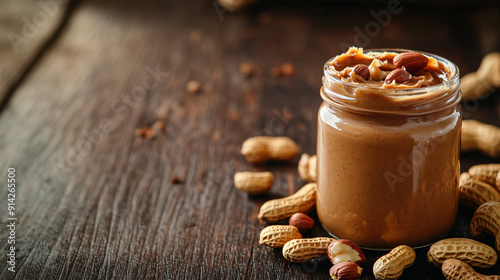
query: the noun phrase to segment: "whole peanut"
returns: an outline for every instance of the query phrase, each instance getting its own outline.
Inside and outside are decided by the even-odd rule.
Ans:
[[[381,257],[374,263],[373,270],[375,276],[377,280],[386,279],[398,279],[402,274],[404,269],[412,265],[416,257],[415,251],[410,247],[405,245],[401,245],[394,248],[387,254]]]
[[[438,267],[442,265],[445,260],[450,259],[459,259],[472,266],[480,268],[488,268],[496,264],[497,260],[497,255],[494,249],[487,245],[471,239],[465,238],[449,238],[438,241],[431,246],[427,254],[427,260]]]
[[[459,185],[464,183],[468,180],[472,178],[468,172],[464,172],[460,174],[459,179]]]
[[[309,173],[311,177],[311,179],[315,182],[317,182],[317,157],[316,155],[312,155],[309,162]]]
[[[469,229],[470,232],[473,237],[478,237],[484,232],[491,234],[495,237],[495,241],[496,245],[495,248],[497,252],[500,252],[500,202],[486,202],[479,207],[475,212],[471,221]]]
[[[284,246],[288,241],[295,239],[301,239],[302,237],[301,233],[295,226],[289,225],[270,225],[263,229],[260,234],[259,244],[263,244],[273,248],[280,248]]]
[[[316,183],[308,183],[294,194],[290,196],[284,198],[271,200],[264,203],[261,207],[258,214],[259,219],[264,220],[270,222],[275,222],[289,217],[298,212],[307,213],[315,206],[316,202]]]
[[[500,280],[500,276],[488,276],[477,273],[472,267],[460,260],[456,259],[448,259],[443,262],[441,269],[444,276],[447,280],[472,280],[470,279],[479,280]]]
[[[479,164],[481,165],[476,165],[471,167],[468,172],[470,176],[479,180],[487,183],[491,185],[496,186],[496,178],[500,170],[500,164]]]
[[[298,164],[298,171],[301,178],[302,179],[308,182],[316,182],[317,176],[317,156],[315,155],[311,156],[305,153],[301,155],[301,157]]]
[[[493,90],[493,87],[500,87],[500,52],[495,52],[489,54],[484,57],[482,61],[480,66],[476,72],[469,73],[461,78],[461,82],[462,100],[467,100],[476,99],[480,98],[489,92]]]
[[[243,144],[241,149],[241,153],[249,163],[263,163],[269,161],[290,161],[299,151],[298,145],[289,137],[274,137],[258,136],[247,139]]]
[[[262,194],[267,192],[272,188],[274,178],[273,173],[269,172],[237,172],[234,176],[234,184],[236,188],[249,194]]]
[[[465,152],[473,150],[479,150],[484,154],[495,158],[500,156],[500,128],[492,125],[486,124],[473,120],[463,120],[462,125],[461,151]]]
[[[303,262],[312,258],[319,257],[326,254],[327,252],[328,245],[336,239],[325,237],[316,237],[318,238],[313,238],[295,239],[288,242],[283,246],[283,255],[285,259],[291,262]]]
[[[486,95],[489,91],[493,89],[492,85],[488,78],[481,75],[475,72],[470,73],[465,75],[461,78],[461,86],[460,88],[462,92],[462,100],[466,101],[469,100],[473,100],[478,99]]]
[[[482,204],[489,201],[500,201],[500,192],[495,188],[489,184],[481,181],[465,173],[460,176],[459,187],[459,194],[460,202],[464,205],[473,208],[477,208]],[[465,178],[467,176],[470,178]]]

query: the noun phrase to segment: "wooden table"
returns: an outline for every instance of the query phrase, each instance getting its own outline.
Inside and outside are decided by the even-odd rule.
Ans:
[[[258,245],[259,232],[265,225],[256,218],[260,205],[269,199],[291,194],[303,185],[296,170],[297,158],[290,164],[251,165],[239,153],[240,145],[246,138],[257,135],[287,135],[300,143],[302,152],[315,153],[316,113],[321,101],[319,94],[323,62],[341,51],[341,43],[353,44],[358,31],[375,22],[374,13],[387,9],[387,5],[371,6],[313,2],[265,1],[242,13],[232,13],[209,1],[80,1],[67,3],[63,0],[13,1],[2,0],[0,15],[0,101],[0,170],[1,264],[0,279],[328,279],[329,262],[325,259],[301,264],[290,264],[282,258],[281,251]],[[373,27],[365,47],[397,47],[423,50],[444,56],[457,63],[463,73],[475,71],[484,55],[500,49],[499,8],[486,1],[474,7],[461,6],[457,8],[402,5],[401,13],[393,13],[385,26]],[[272,170],[276,180],[270,195],[255,197],[248,196],[233,187],[232,175],[241,170]],[[500,100],[497,89],[488,99],[464,106],[464,117],[500,126]],[[443,279],[440,270],[425,261],[426,248],[417,251],[417,262],[403,274],[404,279]],[[14,273],[8,270],[7,257],[11,245],[6,242],[11,232],[6,226],[8,217],[15,217],[16,264]],[[7,210],[7,169],[15,167],[15,214],[10,216]],[[135,129],[152,125],[159,120],[166,123],[166,130],[157,132],[152,140],[135,136]],[[452,236],[468,236],[467,225],[472,213],[471,209],[462,209]],[[473,164],[499,162],[478,153],[462,155],[462,169],[466,170]],[[270,68],[287,62],[295,66],[293,77],[275,78],[270,73]],[[259,66],[261,72],[250,78],[243,77],[238,70],[241,62],[252,62]],[[367,252],[368,258],[362,279],[374,279],[371,270],[374,261],[384,253]],[[189,80],[199,81],[202,87],[199,93],[189,93],[185,88]],[[327,236],[317,224],[311,236]],[[482,272],[500,274],[500,265]]]

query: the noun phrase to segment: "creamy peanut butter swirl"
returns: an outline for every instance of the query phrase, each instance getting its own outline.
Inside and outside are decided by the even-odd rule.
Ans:
[[[441,84],[447,81],[451,78],[452,71],[446,66],[432,57],[426,56],[428,59],[427,65],[422,69],[410,73],[410,79],[403,82],[398,82],[394,80],[390,83],[387,83],[386,78],[391,72],[397,69],[394,65],[393,60],[399,54],[394,52],[370,52],[364,53],[362,48],[351,47],[347,52],[337,56],[329,62],[328,72],[333,76],[345,82],[371,88],[395,88],[399,89],[410,88],[421,88]],[[366,65],[370,72],[368,80],[366,80],[354,71],[354,67],[359,64]]]

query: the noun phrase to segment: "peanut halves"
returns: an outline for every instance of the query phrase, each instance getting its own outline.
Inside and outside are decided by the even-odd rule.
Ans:
[[[261,207],[258,215],[259,219],[264,220],[270,222],[275,222],[289,217],[298,212],[307,213],[315,206],[316,202],[316,183],[308,183],[294,194],[290,196],[284,198],[271,200],[264,203]]]

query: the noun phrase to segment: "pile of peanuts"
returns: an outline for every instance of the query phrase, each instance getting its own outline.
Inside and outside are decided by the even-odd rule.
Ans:
[[[284,258],[291,262],[302,262],[319,257],[328,256],[333,265],[330,270],[331,279],[342,280],[358,279],[361,275],[366,258],[360,247],[350,240],[342,239],[338,240],[328,237],[303,238],[302,234],[311,230],[316,222],[306,214],[316,208],[317,155],[302,154],[298,164],[298,172],[301,178],[308,183],[291,196],[267,201],[260,207],[258,218],[270,224],[261,231],[259,243],[274,248],[280,248]],[[469,228],[472,237],[479,238],[485,233],[495,236],[495,248],[469,238],[448,238],[437,242],[430,247],[426,257],[428,261],[441,269],[446,279],[451,280],[480,279],[500,279],[500,276],[488,276],[477,273],[474,268],[489,268],[497,263],[497,255],[500,251],[500,164],[483,164],[471,167],[468,171],[461,174],[459,181],[460,202],[462,206],[476,209]],[[264,163],[270,161],[291,161],[299,154],[300,150],[297,144],[291,138],[258,136],[247,139],[242,145],[241,153],[249,163]],[[500,158],[500,128],[473,120],[463,120],[462,125],[462,152],[476,150],[493,158]],[[398,279],[403,273],[404,269],[412,265],[416,257],[415,252],[410,246],[401,245],[394,248],[375,262],[372,269],[376,279]],[[500,86],[500,54],[493,54],[485,57],[478,72],[465,75],[462,88],[464,101],[480,96],[471,84],[480,82],[489,86]],[[265,194],[272,188],[274,177],[272,172],[254,172],[244,171],[234,174],[234,184],[236,188],[251,195]],[[275,224],[288,218],[288,225]],[[497,61],[494,66],[491,61]]]

